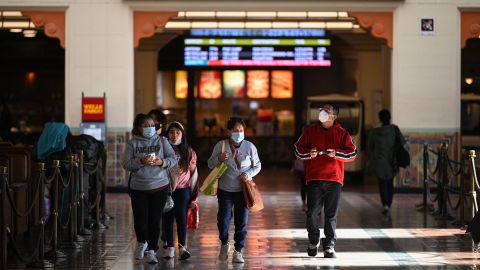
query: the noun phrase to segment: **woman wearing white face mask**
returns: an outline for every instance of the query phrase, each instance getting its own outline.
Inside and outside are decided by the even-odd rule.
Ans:
[[[143,259],[146,250],[147,262],[152,263],[158,263],[156,256],[158,248],[158,240],[160,232],[160,223],[164,206],[165,205],[169,180],[167,173],[167,169],[176,165],[177,161],[174,151],[165,137],[161,137],[156,134],[154,122],[150,117],[144,114],[138,114],[135,118],[132,131],[133,139],[126,144],[123,165],[124,169],[131,172],[131,177],[129,185],[132,207],[134,218],[134,227],[138,244],[135,253],[135,259]]]
[[[174,205],[173,209],[163,215],[162,232],[162,239],[165,243],[164,247],[165,251],[164,258],[174,258],[174,232],[173,228],[175,220],[177,225],[177,232],[179,248],[179,259],[182,260],[188,259],[191,255],[186,248],[187,218],[187,214],[188,208],[193,207],[192,202],[197,201],[199,185],[197,179],[193,179],[195,174],[197,157],[195,151],[189,146],[185,136],[185,130],[181,123],[174,121],[168,125],[166,133],[178,159],[178,178],[175,190],[172,194]]]
[[[247,232],[248,212],[243,195],[243,181],[250,181],[261,171],[261,165],[256,148],[254,144],[244,139],[245,124],[242,119],[235,117],[231,117],[227,124],[229,139],[218,142],[215,146],[211,156],[208,161],[208,166],[212,169],[221,162],[225,162],[228,167],[227,171],[221,176],[218,182],[218,193],[217,191],[218,205],[217,224],[219,231],[219,238],[221,242],[221,248],[219,256],[219,260],[227,260],[230,248],[228,238],[229,227],[232,216],[234,217],[235,231],[234,237],[235,243],[232,258],[232,263],[243,263],[242,249],[244,246]],[[222,152],[222,143],[224,146],[224,152]]]

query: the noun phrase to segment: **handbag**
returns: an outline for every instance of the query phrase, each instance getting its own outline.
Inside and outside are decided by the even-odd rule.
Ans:
[[[226,162],[222,162],[219,164],[214,168],[212,170],[203,182],[202,187],[201,185],[200,191],[204,194],[210,196],[215,196],[217,195],[218,185],[218,180],[228,168],[228,166],[224,163]],[[221,153],[223,153],[225,149],[225,141],[222,141],[222,144]]]
[[[258,188],[254,182],[252,181],[244,181],[243,184],[244,187],[243,192],[244,197],[246,205],[247,208],[252,212],[256,212],[262,210],[264,207],[263,199],[262,198]]]
[[[410,165],[410,156],[408,151],[406,151],[401,141],[400,136],[400,132],[399,127],[395,126],[396,131],[395,146],[395,151],[394,156],[395,160],[395,164],[400,167],[405,168]]]
[[[187,214],[187,229],[198,229],[199,225],[199,207],[198,203],[194,201],[192,203],[194,207],[193,208],[189,208]]]

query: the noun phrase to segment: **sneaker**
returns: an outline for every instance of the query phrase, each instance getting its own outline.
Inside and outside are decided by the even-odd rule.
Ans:
[[[308,247],[307,251],[308,255],[309,256],[313,257],[317,255],[318,251],[318,249],[317,245],[313,245],[311,243]]]
[[[138,242],[137,248],[135,252],[135,258],[139,260],[143,259],[145,254],[145,252],[148,246],[147,242],[142,243]]]
[[[336,256],[335,251],[333,247],[330,247],[324,250],[324,258],[336,258]]]
[[[238,251],[234,250],[233,254],[232,255],[232,263],[244,263],[244,261],[242,253]]]
[[[156,254],[154,250],[148,250],[147,253],[146,258],[146,262],[149,263],[155,264],[158,263],[158,258],[157,260]]]
[[[179,251],[180,260],[185,260],[191,257],[191,255],[189,251],[183,246],[180,246]]]
[[[230,249],[229,243],[225,243],[227,244],[221,245],[221,247],[219,255],[219,259],[223,261],[227,260],[228,258],[228,253]]]
[[[174,257],[174,247],[168,247],[164,250],[164,254],[163,257],[167,259],[175,258]]]

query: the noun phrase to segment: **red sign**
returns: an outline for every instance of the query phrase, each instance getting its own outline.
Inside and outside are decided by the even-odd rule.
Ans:
[[[82,122],[104,122],[105,120],[105,98],[103,97],[82,97]]]

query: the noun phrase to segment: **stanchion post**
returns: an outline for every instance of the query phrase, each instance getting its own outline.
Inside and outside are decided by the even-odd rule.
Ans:
[[[460,227],[465,225],[465,200],[464,196],[465,192],[465,153],[462,151],[460,162],[460,189],[459,196],[460,201],[459,212],[459,223]]]
[[[58,173],[59,175],[60,161],[58,160],[53,160],[53,165],[55,172],[53,183],[54,192],[53,193],[54,199],[52,215],[51,219],[52,219],[53,236],[52,251],[55,255],[58,250],[58,227],[59,205],[59,178]]]
[[[75,229],[74,227],[76,226],[75,219],[75,213],[76,215],[75,208],[75,175],[74,177],[75,169],[75,155],[72,155],[69,157],[70,169],[69,177],[73,177],[69,180],[69,186],[70,208],[70,217],[68,227],[69,238],[70,242],[74,242],[75,240]]]
[[[447,142],[444,142],[443,159],[443,166],[442,168],[443,170],[441,182],[442,184],[442,195],[443,193],[442,200],[442,208],[441,212],[443,218],[448,216],[447,204],[448,188],[447,189],[448,181],[448,148],[449,146]]]
[[[80,191],[79,189],[80,194],[79,199],[79,212],[80,210],[79,217],[80,218],[79,225],[79,230],[80,234],[84,234],[85,232],[84,223],[85,215],[84,210],[85,212],[84,205],[85,196],[84,189],[84,180],[83,176],[84,172],[84,155],[83,150],[79,150],[79,182],[80,180],[79,187]]]
[[[424,177],[423,186],[423,208],[424,206],[425,210],[428,210],[427,194],[427,190],[428,186],[427,187],[428,175],[428,164],[429,160],[428,149],[428,144],[424,144],[423,155],[423,173]]]
[[[476,182],[474,170],[475,170],[475,166],[474,159],[476,156],[475,150],[470,150],[469,153],[469,157],[470,185],[470,189],[469,194],[472,200],[472,205],[470,220],[475,216],[476,212],[477,209],[478,211],[478,206],[476,200]]]
[[[39,184],[38,182],[39,188],[38,202],[39,204],[40,222],[40,226],[42,226],[45,228],[46,224],[45,223],[44,202],[45,194],[44,184],[45,176],[45,164],[43,163],[38,163],[38,173],[40,174],[38,178]],[[39,258],[41,262],[43,262],[45,255],[44,247],[45,239],[45,230],[44,228],[43,233],[40,237],[39,252]]]
[[[7,167],[2,166],[0,169],[0,224],[0,228],[1,232],[0,233],[1,253],[0,258],[1,256],[1,263],[2,269],[6,269],[7,259],[7,242],[6,219],[6,206],[7,200],[6,202],[7,197],[6,192],[6,182],[8,177],[7,174]]]

